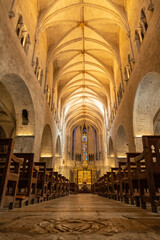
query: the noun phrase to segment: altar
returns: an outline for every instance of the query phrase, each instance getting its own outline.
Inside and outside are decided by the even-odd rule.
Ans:
[[[79,187],[79,191],[82,192],[82,191],[85,192],[90,192],[91,188],[91,185],[96,182],[96,167],[90,167],[88,166],[87,168],[79,167],[80,168],[75,168],[74,171],[74,181]]]

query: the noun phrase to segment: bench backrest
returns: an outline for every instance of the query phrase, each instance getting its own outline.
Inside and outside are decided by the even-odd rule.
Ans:
[[[144,157],[145,161],[146,169],[150,171],[151,169],[155,169],[160,170],[160,136],[142,136],[142,139],[144,151]]]

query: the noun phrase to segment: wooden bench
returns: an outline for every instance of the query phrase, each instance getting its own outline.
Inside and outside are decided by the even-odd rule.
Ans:
[[[72,182],[70,184],[70,194],[77,194],[78,192],[78,185],[76,183]]]
[[[69,195],[70,187],[70,182],[67,178],[66,180],[66,195]]]
[[[66,192],[67,194],[66,187],[66,183],[67,185],[66,178],[67,177],[62,176],[62,196],[66,196],[67,195]]]
[[[138,179],[136,171],[137,171],[136,162],[135,164],[134,158],[140,154],[141,153],[132,152],[134,153],[130,152],[125,154],[127,155],[127,161],[126,165],[123,169],[122,184],[122,193],[124,202],[128,204],[131,203],[132,206],[136,201],[136,205],[138,208],[139,204],[139,197],[137,193],[138,187]]]
[[[54,191],[54,198],[60,197],[59,196],[59,185],[58,172],[53,172],[54,176],[55,176],[55,180]]]
[[[16,153],[15,155],[19,158],[23,159],[23,164],[20,169],[20,175],[19,179],[17,195],[16,196],[16,200],[19,201],[19,207],[22,207],[23,203],[27,205],[34,202],[36,198],[37,183],[39,167],[36,167],[34,163],[34,154],[32,153]]]
[[[141,204],[141,207],[145,209],[146,208],[146,204],[148,201],[151,205],[151,207],[153,212],[158,212],[158,210],[157,206],[160,205],[160,136],[142,136],[143,150],[143,151],[140,155],[135,158],[135,160],[137,167],[137,172],[139,188],[139,192]],[[145,170],[143,166],[143,165],[145,164]]]
[[[115,181],[116,180],[115,177],[116,172],[117,174],[118,168],[111,168],[111,173],[109,177],[108,188],[109,186],[109,198],[116,200],[116,196],[115,198],[116,194],[116,190],[117,192]]]
[[[47,190],[47,197],[48,201],[49,199],[53,199],[54,198],[55,190],[54,192],[55,186],[55,177],[53,168],[47,168],[47,172],[49,172],[49,178]]]
[[[46,162],[35,162],[34,164],[39,167],[38,175],[37,186],[37,190],[36,195],[37,201],[38,203],[44,201],[48,199],[47,197],[47,193],[49,178],[49,172],[47,172],[46,166]]]
[[[124,172],[123,171],[123,167],[125,167],[127,163],[127,161],[123,161],[125,162],[119,162],[118,165],[118,169],[119,170],[115,171],[114,178],[114,194],[113,198],[116,200],[121,201],[119,200],[123,201],[123,187],[122,180]]]
[[[23,160],[16,157],[13,153],[13,139],[0,139],[0,208],[3,208],[5,204],[9,205],[9,209],[13,209],[15,204],[18,184],[20,172],[20,167],[23,163]]]
[[[59,184],[58,191],[58,197],[62,197],[63,195],[63,182],[62,175],[60,174],[58,174],[58,180]]]
[[[104,191],[104,197],[109,198],[111,197],[110,187],[109,187],[110,185],[110,181],[111,177],[110,179],[111,172],[107,172],[104,176],[105,176],[104,182],[105,188],[104,187],[105,191],[104,189],[105,193]]]

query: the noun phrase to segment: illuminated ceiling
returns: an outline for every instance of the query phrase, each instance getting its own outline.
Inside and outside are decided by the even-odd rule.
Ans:
[[[58,88],[58,104],[60,116],[63,117],[68,127],[72,128],[84,121],[88,121],[92,125],[99,128],[103,126],[105,113],[110,110],[111,102],[111,93],[114,89],[115,83],[114,68],[116,64],[119,66],[121,65],[119,50],[119,34],[121,29],[127,33],[129,29],[124,4],[124,0],[38,0],[38,7],[40,11],[39,19],[36,34],[36,39],[40,36],[42,32],[46,31],[48,44],[48,56],[47,65],[53,64],[54,74],[53,86]]]

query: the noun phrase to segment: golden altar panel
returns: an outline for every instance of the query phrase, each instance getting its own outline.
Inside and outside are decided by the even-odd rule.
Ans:
[[[91,179],[92,175],[91,174],[91,170],[78,170],[78,184],[83,184],[83,182],[86,182],[87,184],[91,184]]]

